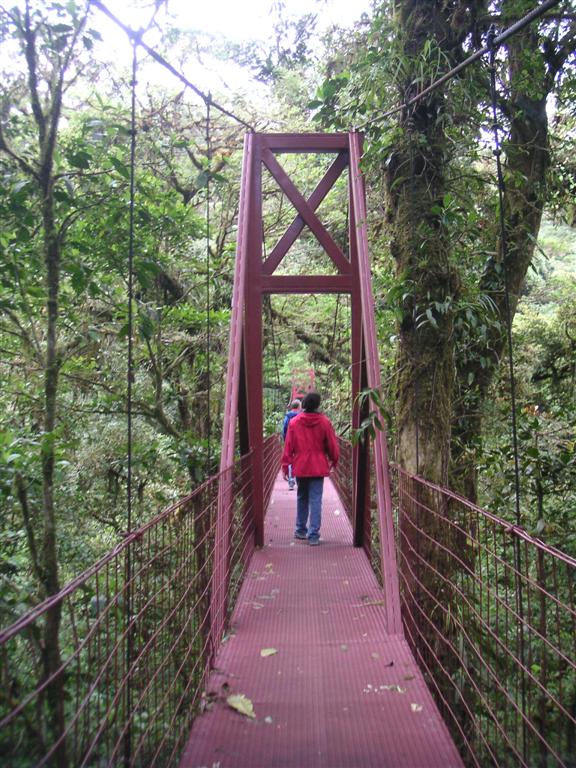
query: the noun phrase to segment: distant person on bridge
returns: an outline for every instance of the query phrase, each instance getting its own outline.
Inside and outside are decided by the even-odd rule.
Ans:
[[[300,414],[302,405],[300,399],[294,399],[291,404],[290,408],[285,415],[282,430],[283,440],[286,441],[286,436],[290,422],[295,417]],[[295,485],[295,479],[292,470],[292,466],[288,465],[288,482],[289,490],[293,490]]]
[[[323,414],[318,412],[321,400],[320,395],[314,391],[306,395],[302,402],[303,412],[292,420],[286,434],[286,440],[282,460],[283,479],[287,479],[290,464],[298,486],[297,497],[297,509],[295,539],[308,539],[309,545],[317,545],[320,541],[321,514],[324,477],[328,476],[332,468],[336,466],[339,458],[339,447],[333,427],[329,419]]]

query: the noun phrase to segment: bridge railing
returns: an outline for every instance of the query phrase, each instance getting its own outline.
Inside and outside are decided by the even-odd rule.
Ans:
[[[394,468],[393,477],[397,508],[396,530],[403,622],[407,638],[467,763],[476,766],[574,766],[576,751],[576,560],[551,547],[453,493]]]
[[[340,456],[337,466],[331,477],[350,521],[353,525],[352,515],[353,499],[353,477],[352,454],[352,444],[348,440],[338,437]]]
[[[224,472],[209,479],[191,494],[161,512],[156,518],[124,538],[115,549],[61,590],[0,633],[0,764],[22,768],[47,765],[60,768],[84,766],[165,766],[177,764],[194,717],[202,707],[203,683],[217,643],[209,626],[218,489],[224,482],[231,490],[229,571],[231,596],[236,592],[253,545],[250,456],[244,456]],[[280,449],[277,437],[265,442],[266,488],[277,472]]]
[[[368,486],[367,490],[370,500],[366,519],[363,525],[365,536],[363,548],[371,562],[372,567],[379,582],[383,587],[384,579],[380,554],[379,533],[376,503],[376,482],[374,473],[368,472]],[[353,502],[353,447],[350,441],[339,436],[340,459],[337,466],[331,477],[341,499],[352,527],[354,523],[352,514]],[[373,455],[369,454],[368,461],[373,463]]]

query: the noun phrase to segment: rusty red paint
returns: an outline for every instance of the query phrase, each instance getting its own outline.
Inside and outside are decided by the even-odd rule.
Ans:
[[[399,575],[402,586],[402,613],[407,639],[427,677],[447,722],[458,740],[467,764],[476,766],[513,764],[527,768],[537,763],[568,768],[573,762],[576,716],[568,704],[576,677],[576,608],[575,597],[576,560],[452,492],[394,467],[392,474],[397,502],[397,537]],[[524,611],[521,615],[520,592],[524,601]]]
[[[126,739],[131,740],[131,765],[175,765],[181,753],[203,688],[203,681],[214,651],[211,640],[210,587],[214,564],[214,545],[219,489],[223,484],[222,474],[211,477],[190,495],[167,508],[148,523],[125,537],[113,550],[61,590],[0,633],[3,680],[9,681],[13,695],[0,702],[0,741],[3,764],[56,765],[65,751],[69,765],[122,764]],[[227,564],[236,581],[253,550],[250,457],[246,455],[224,470],[227,487],[231,488]],[[61,665],[46,679],[41,656],[31,638],[41,638],[47,613],[55,608],[61,612],[60,641]],[[265,442],[266,487],[269,491],[278,467],[280,452],[279,440],[272,438]],[[63,681],[66,706],[58,728],[54,727],[47,701],[58,681]],[[129,633],[134,631],[137,640],[130,668],[126,668],[126,645]],[[130,622],[122,610],[129,587],[133,596]],[[125,581],[125,564],[129,555],[132,565],[130,582]],[[129,681],[131,686],[130,709],[126,693]]]
[[[305,222],[301,216],[297,215],[264,263],[262,271],[266,274],[272,274],[304,228]],[[314,213],[348,164],[348,152],[340,152],[306,203]]]
[[[309,369],[292,369],[292,384],[291,389],[290,402],[296,399],[302,400],[308,392],[315,391],[315,370],[311,368]]]

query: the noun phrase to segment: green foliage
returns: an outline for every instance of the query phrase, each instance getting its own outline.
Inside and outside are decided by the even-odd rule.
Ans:
[[[518,439],[522,522],[529,531],[571,554],[576,553],[576,532],[573,525],[572,512],[576,498],[576,462],[574,436],[576,428],[574,417],[576,327],[574,233],[566,227],[554,227],[547,223],[542,230],[541,253],[527,282],[526,294],[514,322],[515,367],[520,401],[518,412]],[[498,384],[498,395],[494,404],[487,407],[487,428],[478,466],[484,500],[496,511],[511,520],[515,488],[510,427],[503,431],[501,425],[511,423],[506,383]]]
[[[391,426],[392,419],[392,415],[382,394],[379,390],[369,388],[365,388],[357,395],[357,404],[360,410],[362,417],[359,427],[352,434],[352,443],[364,442],[367,439],[374,439],[376,435],[377,431],[383,431]]]
[[[55,450],[54,491],[61,581],[65,582],[114,545],[126,527],[126,360],[127,326],[126,286],[129,233],[130,124],[124,96],[102,78],[91,82],[96,63],[91,58],[91,43],[98,36],[86,30],[77,63],[83,72],[67,91],[54,154],[54,223],[60,243],[57,427],[46,435],[43,431],[43,389],[46,337],[44,322],[46,295],[39,184],[26,164],[33,164],[38,138],[29,105],[23,65],[16,64],[2,83],[3,114],[2,137],[13,153],[0,152],[3,193],[0,203],[0,331],[2,394],[0,473],[2,596],[2,624],[9,623],[41,594],[32,547],[39,549],[43,533],[41,457]],[[228,199],[228,163],[235,165],[232,178],[237,185],[238,160],[215,153],[208,168],[202,114],[194,137],[189,130],[190,105],[179,106],[185,128],[176,119],[170,134],[172,155],[157,151],[163,140],[165,110],[176,105],[160,96],[157,103],[142,108],[137,158],[134,247],[134,308],[133,526],[148,518],[166,503],[183,494],[213,470],[217,451],[208,443],[209,421],[216,436],[223,381],[224,336],[229,316],[230,280],[225,277],[235,246],[213,226],[210,285],[211,308],[206,308],[206,181],[210,176],[213,222],[222,222],[222,233],[229,227],[226,216],[235,215]],[[43,9],[48,18],[38,33],[39,56],[58,59],[74,24],[75,7],[53,4]],[[211,325],[212,382],[208,382],[207,323]],[[9,15],[2,10],[6,40],[13,28]],[[194,185],[191,192],[182,193],[182,184]],[[33,19],[40,19],[41,10],[33,10]]]
[[[311,50],[317,19],[315,14],[309,13],[296,17],[287,15],[285,6],[281,1],[272,8],[276,16],[273,37],[269,42],[250,42],[229,47],[228,54],[241,65],[250,69],[258,81],[270,84],[277,82],[289,71],[301,71],[309,64],[312,57]]]
[[[521,523],[530,533],[545,540],[568,554],[576,556],[576,532],[572,523],[572,513],[576,499],[576,445],[573,437],[576,424],[572,415],[561,412],[541,412],[537,405],[523,407],[517,417],[520,478]],[[513,520],[515,489],[514,459],[507,431],[498,437],[495,433],[482,454],[482,458],[478,465],[487,505],[495,511]],[[503,403],[494,414],[502,424],[510,420]]]

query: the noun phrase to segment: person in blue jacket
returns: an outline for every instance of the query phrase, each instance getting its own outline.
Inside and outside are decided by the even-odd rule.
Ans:
[[[291,402],[290,408],[285,415],[282,428],[282,434],[284,442],[286,441],[286,436],[290,422],[292,419],[301,413],[301,402],[298,398]],[[288,468],[288,484],[289,490],[294,490],[296,482],[294,477],[292,474],[291,464]]]

